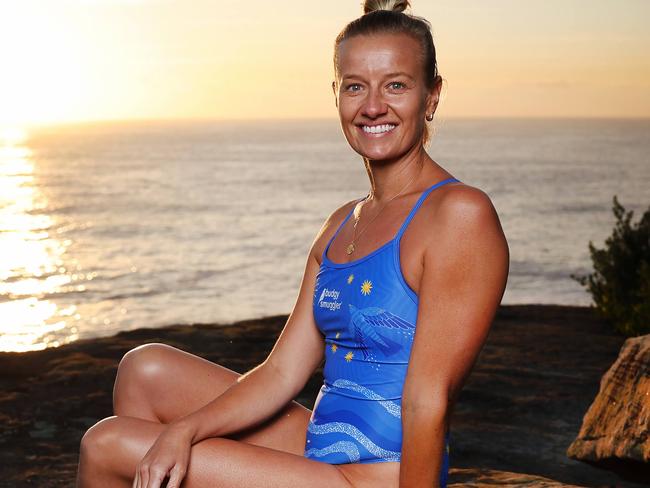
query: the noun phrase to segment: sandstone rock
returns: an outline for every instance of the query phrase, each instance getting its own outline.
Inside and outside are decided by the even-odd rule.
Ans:
[[[577,485],[572,485],[566,484],[540,476],[528,474],[488,469],[468,468],[451,468],[447,488],[465,488],[469,487],[474,488],[504,487],[521,488],[558,488],[562,487],[575,488],[581,488]]]
[[[619,471],[616,466],[628,465],[626,469],[650,475],[650,335],[626,339],[620,351],[618,358],[601,379],[599,392],[585,415],[578,435],[568,448],[566,453],[569,457]]]

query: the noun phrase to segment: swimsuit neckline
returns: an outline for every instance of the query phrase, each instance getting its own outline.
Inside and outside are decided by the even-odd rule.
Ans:
[[[322,254],[321,267],[326,266],[333,268],[343,268],[353,266],[365,261],[392,245],[398,242],[410,222],[428,194],[436,188],[450,182],[461,182],[458,179],[451,177],[443,180],[439,181],[423,191],[418,199],[411,209],[397,233],[388,241],[368,254],[359,258],[343,263],[337,263],[330,260],[327,254],[332,243],[339,233],[347,221],[351,216],[357,204],[367,196],[357,201],[337,229],[327,244]]]
[[[343,263],[337,263],[330,260],[327,256],[327,250],[329,249],[329,245],[323,254],[321,266],[325,265],[336,268],[341,268],[355,265],[360,263],[372,257],[389,246],[394,243],[398,236],[396,235],[388,241],[368,254],[359,258]]]

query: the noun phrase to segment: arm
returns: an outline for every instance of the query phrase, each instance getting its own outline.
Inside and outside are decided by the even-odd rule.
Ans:
[[[315,278],[318,271],[318,266],[312,245],[307,260],[297,300],[287,322],[267,358],[259,365],[242,375],[222,394],[198,410],[175,421],[179,425],[191,433],[193,444],[205,438],[226,435],[263,422],[277,412],[299,393],[323,358],[323,339],[313,319],[312,304]]]
[[[349,202],[329,216],[312,243],[306,264],[297,300],[284,328],[266,360],[256,367],[239,377],[237,381],[219,396],[198,410],[174,422],[191,436],[193,444],[208,437],[223,436],[258,424],[269,418],[295,397],[302,389],[324,357],[324,344],[323,337],[316,325],[312,311],[315,281],[320,265],[316,257],[322,253],[326,240],[349,209]]]
[[[508,274],[509,256],[508,246],[496,213],[487,195],[479,190],[469,187],[448,193],[436,210],[436,223],[430,232],[423,256],[423,270],[419,287],[419,301],[417,323],[402,399],[403,446],[400,473],[400,488],[425,487],[438,487],[445,445],[444,438],[452,406],[475,362],[486,339],[495,313],[504,292]]]

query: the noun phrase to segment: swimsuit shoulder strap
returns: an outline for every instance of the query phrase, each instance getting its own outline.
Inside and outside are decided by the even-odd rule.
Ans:
[[[459,182],[459,180],[455,178],[451,177],[436,183],[430,187],[423,191],[422,195],[419,198],[407,216],[399,230],[396,236],[396,240],[399,241],[400,240],[408,225],[415,215],[417,211],[420,207],[428,195],[435,189],[445,184],[452,182]]]

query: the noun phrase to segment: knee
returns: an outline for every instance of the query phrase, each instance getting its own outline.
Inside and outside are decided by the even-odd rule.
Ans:
[[[132,415],[131,408],[142,409],[141,399],[147,395],[148,385],[160,381],[165,372],[165,364],[169,364],[165,357],[173,347],[158,342],[135,347],[122,356],[117,369],[117,376],[113,393],[113,414],[118,415]]]
[[[114,450],[119,437],[116,423],[117,417],[113,416],[104,419],[98,422],[88,429],[83,436],[80,443],[80,462],[101,465],[104,458],[111,455]]]
[[[149,343],[141,345],[130,350],[124,355],[120,361],[118,368],[118,373],[128,374],[137,378],[150,379],[164,372],[165,358],[174,347],[159,343]]]

